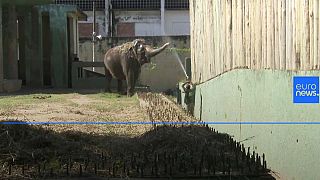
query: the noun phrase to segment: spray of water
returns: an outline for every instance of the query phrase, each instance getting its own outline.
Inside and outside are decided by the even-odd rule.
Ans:
[[[180,66],[183,71],[187,81],[188,79],[189,81],[189,78],[187,74],[186,70],[184,66],[178,53],[176,48],[170,48],[170,50],[175,58],[178,62]],[[167,42],[172,42],[170,43],[174,42],[174,39],[170,38],[171,37],[167,37],[163,39]],[[173,43],[172,45],[175,47]]]
[[[187,74],[184,66],[179,55],[178,54],[176,48],[171,48],[171,51],[176,58],[180,65],[185,75],[186,79],[190,79],[189,78]]]

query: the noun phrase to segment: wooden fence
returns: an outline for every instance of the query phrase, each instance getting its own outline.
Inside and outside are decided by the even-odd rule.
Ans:
[[[262,69],[293,70],[320,70],[319,27],[319,0],[190,0],[191,32],[191,38],[192,76],[193,82],[201,83],[222,73],[237,68]]]

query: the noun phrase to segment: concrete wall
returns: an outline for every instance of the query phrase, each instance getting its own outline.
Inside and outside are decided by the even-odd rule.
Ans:
[[[171,37],[144,37],[148,44],[152,44],[154,47],[158,47],[162,46],[166,42],[170,42],[172,47],[178,48],[177,53],[168,49],[158,55],[152,59],[152,64],[146,64],[143,66],[140,78],[140,83],[144,85],[150,85],[151,89],[157,91],[164,91],[170,89],[174,89],[176,84],[181,80],[185,79],[184,73],[178,61],[177,56],[181,59],[183,65],[184,65],[185,57],[190,57],[190,52],[189,47],[190,45],[188,36],[175,36]],[[104,55],[108,49],[112,46],[119,45],[126,42],[134,40],[136,38],[115,38],[111,39],[104,39],[96,44],[95,52],[96,56],[96,61],[103,61]],[[92,46],[91,39],[87,38],[81,38],[80,41],[79,53],[79,57],[81,61],[92,61]],[[95,70],[101,73],[105,73],[104,72],[103,68],[95,68]]]
[[[39,61],[42,65],[39,68],[40,71],[43,71],[44,56],[45,57],[50,59],[49,63],[51,67],[50,69],[51,73],[51,77],[52,85],[59,88],[68,87],[68,58],[69,60],[68,53],[69,49],[68,45],[67,22],[67,12],[70,11],[70,12],[74,11],[74,7],[71,6],[44,5],[46,6],[36,6],[39,12],[38,17],[39,15],[39,30],[42,34],[42,13],[48,13],[50,18],[49,22],[50,30],[50,43],[48,44],[49,50],[50,55],[47,57],[43,54],[44,42],[42,42],[42,37],[40,40],[40,45],[38,53],[42,55],[39,57]],[[43,85],[43,81],[41,84]]]
[[[93,14],[93,12],[91,11],[84,11],[84,13],[88,16],[87,21],[79,21],[79,27],[80,35],[87,34],[85,35],[89,34],[90,35],[86,37],[91,37],[92,33]],[[106,35],[105,17],[105,12],[103,11],[96,11],[96,22],[97,24],[96,29],[97,33],[105,37]],[[85,29],[80,29],[83,28]]]
[[[114,21],[115,26],[116,36],[120,36],[127,37],[132,33],[136,36],[160,36],[161,34],[161,16],[160,11],[115,11],[114,15],[115,17],[115,23]],[[128,32],[128,34],[121,34],[118,32],[122,31],[122,30],[118,28],[122,28],[121,24],[128,24],[128,23],[133,25],[133,29],[131,31],[133,32]]]
[[[122,27],[116,24],[123,24],[130,23],[134,24],[134,29],[133,29],[135,36],[158,36],[162,35],[161,26],[161,11],[115,11],[115,23],[117,28]],[[190,28],[189,11],[185,10],[164,10],[164,22],[163,26],[165,35],[169,36],[184,35],[190,35]],[[116,29],[117,33],[120,29]]]
[[[293,76],[299,75],[308,76],[320,76],[320,71],[299,71],[295,72],[287,71],[263,70],[243,70],[240,69],[231,71],[206,82],[196,86],[195,106],[194,113],[196,117],[204,121],[219,122],[288,122],[319,122],[320,104],[293,104]],[[224,132],[234,136],[235,139],[243,142],[246,146],[260,154],[265,153],[268,167],[278,174],[281,179],[320,179],[320,174],[318,173],[319,163],[318,153],[320,148],[320,136],[319,125],[249,125],[240,124],[236,125],[213,125],[220,132]]]
[[[190,20],[189,11],[187,10],[166,10],[165,13],[165,31],[166,35],[172,36],[173,35],[190,35]]]

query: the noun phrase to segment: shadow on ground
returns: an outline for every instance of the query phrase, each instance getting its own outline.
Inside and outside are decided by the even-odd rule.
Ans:
[[[94,135],[72,131],[61,132],[59,133],[51,130],[45,125],[40,126],[30,125],[0,125],[0,172],[1,177],[47,178],[68,177],[102,177],[127,178],[131,177],[144,178],[150,178],[155,177],[225,179],[232,177],[235,179],[274,179],[268,174],[269,170],[265,166],[265,159],[254,153],[246,153],[244,147],[237,143],[228,135],[219,133],[211,128],[204,126],[161,126],[155,127],[150,131],[138,137],[131,138],[114,135]]]

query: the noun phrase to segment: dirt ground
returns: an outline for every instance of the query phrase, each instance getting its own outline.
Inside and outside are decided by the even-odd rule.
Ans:
[[[102,93],[95,91],[64,92],[62,91],[48,91],[50,90],[39,93],[30,91],[6,96],[0,96],[0,120],[11,120],[34,122],[102,122],[109,121],[133,122],[148,121],[146,114],[139,106],[139,101],[137,95],[130,98],[116,94],[106,93]],[[150,130],[151,126],[121,125],[53,125],[55,126],[50,126],[53,130],[61,132],[66,131],[77,131],[92,134],[113,134],[129,136],[133,136],[138,135]]]
[[[22,179],[56,178],[69,177],[113,177],[125,179],[136,177],[217,177],[227,179],[232,176],[247,179],[255,179],[267,175],[267,179],[273,179],[267,173],[264,157],[256,155],[251,156],[239,142],[235,142],[228,134],[219,133],[206,125],[167,125],[163,126],[147,125],[5,125],[0,123],[0,177]],[[149,93],[145,93],[129,97],[116,94],[93,91],[50,90],[34,91],[30,90],[8,95],[0,95],[0,121],[47,122],[147,122],[151,121],[190,122],[198,121],[185,112],[171,100],[162,95]]]

